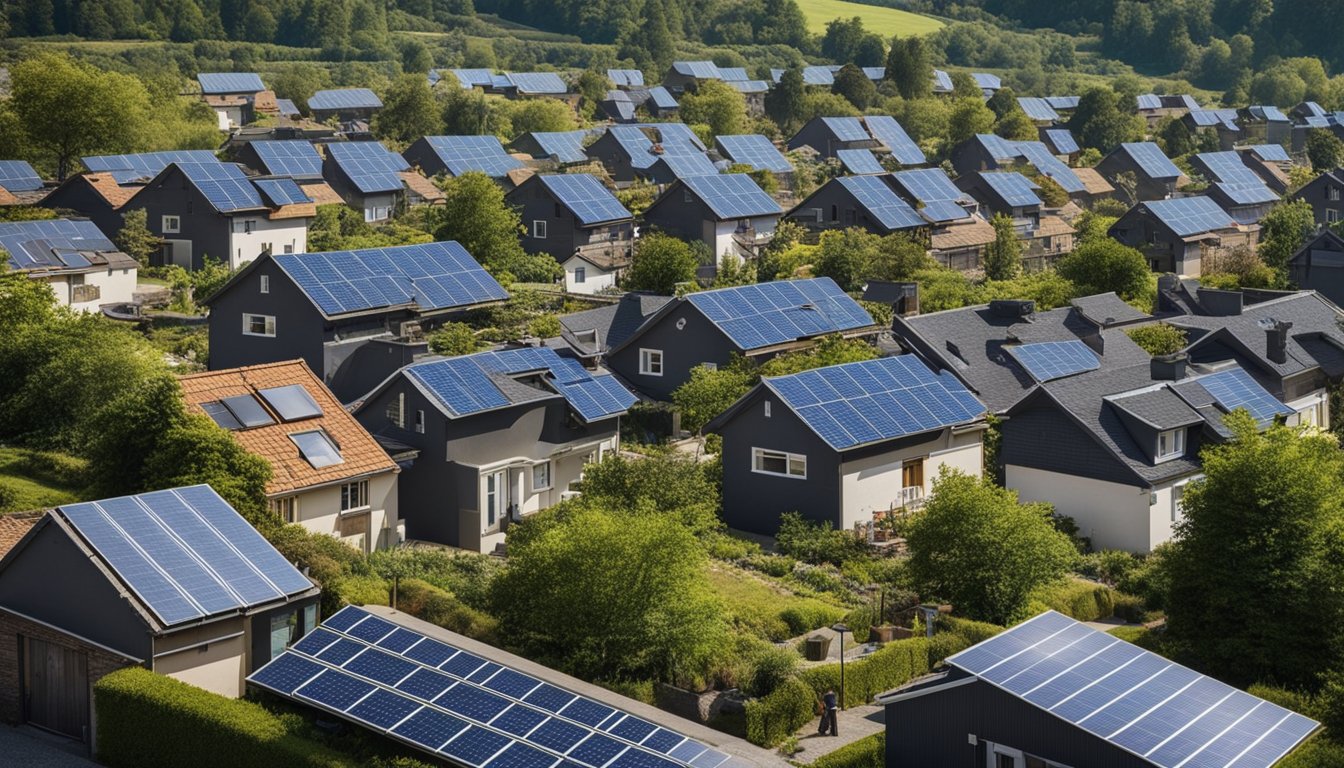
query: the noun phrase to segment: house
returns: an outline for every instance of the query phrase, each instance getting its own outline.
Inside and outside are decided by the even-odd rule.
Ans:
[[[1319,729],[1318,722],[1205,676],[1137,646],[1050,610],[949,657],[942,669],[876,698],[885,709],[885,765],[894,768],[925,766],[994,766],[998,768],[1061,768],[1066,765],[1105,768],[1153,768],[1157,766],[1237,765],[1270,768]]]
[[[931,78],[932,93],[944,95],[954,93],[954,86],[950,74],[946,71],[934,68],[932,71]]]
[[[1144,253],[1154,271],[1175,273],[1195,277],[1199,276],[1204,262],[1215,262],[1236,247],[1253,248],[1257,240],[1258,227],[1242,227],[1210,197],[1196,196],[1139,203],[1118,219],[1108,231],[1109,236]]]
[[[1039,128],[1052,125],[1061,121],[1060,115],[1046,99],[1041,97],[1018,97],[1016,102],[1030,120],[1034,122]]]
[[[701,176],[713,176],[719,174],[721,168],[712,161],[706,152],[695,151],[685,153],[667,152],[657,155],[653,163],[646,168],[636,172],[636,178],[661,186],[665,186],[679,179]]]
[[[694,85],[703,80],[724,80],[723,76],[715,62],[705,60],[699,61],[674,61],[663,79],[662,86],[675,96],[683,94],[689,86],[694,91]]]
[[[1131,204],[1143,201],[1162,200],[1173,196],[1179,186],[1186,181],[1185,177],[1154,142],[1130,142],[1123,143],[1099,162],[1095,168],[1108,182],[1114,185],[1123,200]],[[1134,184],[1128,182],[1131,175]]]
[[[409,538],[485,552],[503,543],[509,524],[558,503],[581,477],[584,467],[619,449],[619,419],[637,399],[614,375],[590,372],[572,358],[563,358],[548,347],[527,347],[415,362],[399,370],[362,399],[353,414],[374,435],[413,447],[421,453],[400,476],[400,511]]]
[[[506,195],[506,202],[518,210],[525,229],[521,244],[530,253],[548,253],[562,264],[577,256],[588,256],[608,267],[602,268],[586,261],[567,268],[567,288],[571,283],[582,292],[593,292],[613,283],[623,267],[628,266],[635,230],[634,217],[598,179],[590,174],[537,175],[531,177]],[[587,280],[589,268],[594,271],[592,285]]]
[[[699,365],[726,366],[734,354],[765,361],[783,352],[809,348],[818,337],[834,334],[855,337],[874,335],[873,318],[828,277],[771,282],[696,292],[669,300],[621,340],[595,341],[606,364],[639,392],[655,399],[668,400],[674,390],[690,378],[691,369]]]
[[[273,470],[265,489],[269,509],[280,522],[297,524],[312,532],[332,536],[362,553],[394,547],[404,541],[404,529],[398,517],[397,474],[400,470],[380,444],[344,409],[339,401],[303,361],[297,360],[191,374],[178,379],[188,411],[207,415],[234,438],[247,452],[265,459]]]
[[[787,149],[791,151],[805,146],[813,148],[822,158],[831,158],[836,156],[836,151],[842,149],[877,149],[881,143],[870,134],[859,117],[816,117],[806,124],[787,142]]]
[[[1187,128],[1192,134],[1211,133],[1216,137],[1219,148],[1224,151],[1231,151],[1244,137],[1237,121],[1238,114],[1236,109],[1196,109],[1189,112],[1180,118]]]
[[[982,94],[985,99],[991,98],[996,92],[1002,88],[1002,84],[1001,80],[998,76],[987,73],[976,73],[974,72],[970,74],[976,84],[981,90]]]
[[[401,154],[407,163],[417,167],[425,174],[432,177],[438,175],[457,176],[467,172],[480,172],[497,180],[506,179],[510,171],[522,168],[524,163],[506,153],[498,139],[492,136],[426,136],[416,141]]]
[[[617,69],[609,68],[606,72],[609,80],[618,88],[625,89],[645,86],[645,80],[642,71],[635,69]]]
[[[331,187],[350,207],[363,212],[365,222],[379,222],[392,218],[406,199],[406,184],[401,174],[412,170],[404,158],[378,142],[360,141],[356,142],[335,142],[325,145],[326,155],[323,164],[323,177]]]
[[[742,94],[747,108],[748,115],[754,118],[759,118],[765,115],[765,97],[771,85],[765,80],[745,79],[731,79],[724,81],[727,85]],[[737,72],[746,73],[740,68],[736,68]]]
[[[974,197],[980,204],[985,216],[1002,215],[1012,219],[1015,232],[1024,243],[1023,262],[1028,268],[1039,269],[1052,263],[1062,255],[1073,251],[1074,229],[1057,215],[1044,212],[1045,205],[1037,194],[1041,187],[1018,172],[985,172],[959,177],[956,182],[958,188]]]
[[[1211,182],[1205,193],[1223,208],[1238,224],[1249,225],[1257,224],[1281,198],[1243,161],[1242,155],[1234,151],[1198,153],[1190,158],[1191,166]]]
[[[232,277],[218,292],[203,301],[211,310],[209,318],[210,364],[214,370],[301,359],[346,403],[360,397],[425,346],[423,334],[460,311],[507,299],[507,292],[455,240],[423,244],[349,251],[263,256]]]
[[[813,231],[820,231],[858,227],[876,235],[886,235],[899,231],[911,231],[925,227],[930,223],[895,192],[892,187],[878,175],[838,176],[825,183],[787,213],[786,218]]]
[[[185,150],[172,152],[160,152],[124,155],[82,157],[82,162],[90,170],[86,173],[71,175],[39,203],[44,207],[89,218],[105,233],[118,233],[123,225],[123,207],[144,184],[164,170],[170,162],[219,162],[213,152],[208,150]]]
[[[233,160],[260,175],[286,177],[305,180],[322,179],[323,157],[310,141],[300,139],[276,140],[267,139],[243,143],[232,154]]]
[[[1300,288],[1317,292],[1337,305],[1344,304],[1344,239],[1333,230],[1328,228],[1322,230],[1289,259],[1287,266],[1290,283]]]
[[[79,311],[98,312],[101,306],[132,302],[137,285],[138,263],[122,251],[92,222],[87,220],[55,219],[11,222],[0,222],[0,254],[4,254],[6,268],[50,285],[56,304]]]
[[[1315,221],[1318,227],[1331,225],[1341,220],[1341,212],[1344,208],[1341,197],[1344,192],[1344,173],[1338,169],[1324,172],[1292,194],[1290,200],[1304,200],[1311,206]]]
[[[308,113],[314,121],[325,123],[333,119],[343,123],[354,121],[370,121],[377,110],[381,109],[383,105],[377,95],[367,88],[345,88],[330,90],[318,90],[307,101]]]
[[[636,106],[644,109],[652,118],[662,120],[674,118],[679,110],[679,104],[676,99],[665,87],[659,85],[643,89],[636,88],[631,90],[631,94]]]
[[[586,154],[592,160],[602,163],[613,180],[618,183],[628,183],[652,173],[651,169],[664,155],[690,156],[699,155],[708,163],[705,146],[688,127],[681,123],[653,123],[655,124],[613,125],[600,137],[586,147]],[[672,176],[669,169],[663,172]]]
[[[585,144],[601,135],[601,129],[558,132],[531,132],[520,135],[508,145],[508,150],[512,153],[527,155],[538,161],[546,161],[562,167],[586,164],[590,162],[584,148]]]
[[[941,168],[928,168],[898,171],[883,178],[930,224],[929,237],[929,252],[939,263],[951,269],[968,270],[979,268],[984,247],[995,240],[996,234],[991,225],[978,213],[979,205],[972,197],[958,188]]]
[[[646,224],[689,241],[699,241],[706,245],[715,259],[715,268],[720,256],[731,253],[743,259],[753,259],[772,237],[783,211],[746,173],[684,177],[671,184],[642,214]]]
[[[1080,175],[1080,169],[1072,169],[1043,141],[1011,141],[993,134],[978,134],[954,147],[949,159],[960,177],[987,171],[1011,171],[1018,170],[1041,175],[1054,181],[1069,195],[1070,199],[1084,205],[1090,205],[1102,190],[1094,190]]]
[[[569,95],[570,89],[557,72],[517,72],[493,75],[490,84],[485,87],[486,92],[500,94],[512,99],[527,97],[565,97]]]
[[[13,723],[29,723],[96,747],[94,684],[106,674],[133,664],[231,698],[243,695],[245,678],[316,627],[319,590],[209,486],[200,485],[62,506],[47,512],[0,561],[0,718]]]
[[[220,130],[226,131],[252,122],[255,118],[257,97],[267,90],[256,73],[199,73],[197,77],[203,100],[217,115]]]
[[[0,207],[15,206],[34,206],[41,202],[48,192],[41,178],[28,162],[21,160],[0,160]]]
[[[301,253],[306,251],[308,224],[316,214],[315,204],[291,178],[251,180],[237,164],[172,162],[123,206],[123,210],[145,209],[148,228],[163,244],[155,263],[197,269],[203,266],[207,257],[220,260],[233,271],[264,253]]]
[[[980,477],[983,467],[984,406],[950,373],[935,374],[912,354],[825,367],[780,377],[767,377],[705,428],[722,436],[723,517],[729,528],[774,536],[782,515],[795,510],[811,521],[839,529],[865,531],[881,514],[921,506],[933,481],[944,467]]]
[[[1136,97],[1137,114],[1144,119],[1150,133],[1164,119],[1170,117],[1180,118],[1191,111],[1202,109],[1196,100],[1188,95],[1167,95],[1143,94]]]
[[[1247,147],[1240,148],[1236,151],[1243,161],[1268,187],[1281,196],[1287,193],[1290,183],[1289,173],[1293,164],[1285,148],[1278,144],[1258,144]]]
[[[1081,151],[1079,146],[1069,129],[1061,127],[1044,127],[1039,130],[1040,139],[1054,155],[1066,164],[1076,159]]]
[[[795,169],[792,164],[766,136],[756,134],[744,135],[720,135],[715,137],[715,151],[735,165],[748,165],[755,171],[766,171],[782,176],[791,177]]]
[[[598,105],[611,122],[622,123],[636,123],[635,105],[628,92],[623,90],[610,90]]]
[[[1241,128],[1245,141],[1283,145],[1291,141],[1292,120],[1277,107],[1272,105],[1253,105],[1238,110],[1237,124]]]
[[[609,350],[620,346],[626,338],[632,335],[654,314],[675,299],[671,297],[634,291],[621,294],[618,301],[591,309],[561,316],[561,338],[568,346],[570,351],[588,367],[594,367]]]

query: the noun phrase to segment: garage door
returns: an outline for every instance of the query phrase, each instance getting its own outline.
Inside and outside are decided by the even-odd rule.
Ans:
[[[89,714],[88,662],[86,653],[32,638],[24,638],[25,671],[23,688],[26,720],[33,725],[81,740],[87,737]]]

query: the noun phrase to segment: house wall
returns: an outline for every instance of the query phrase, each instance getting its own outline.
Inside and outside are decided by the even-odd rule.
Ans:
[[[586,227],[567,208],[559,203],[540,182],[529,180],[506,196],[508,203],[518,208],[525,231],[521,240],[524,249],[530,253],[548,253],[561,262],[569,258],[576,248],[594,243],[617,243],[617,250],[627,250],[633,239],[633,220]],[[535,221],[546,221],[546,238],[535,237]]]
[[[395,213],[398,202],[402,195],[401,191],[367,194],[362,193],[348,178],[332,158],[326,157],[323,163],[323,177],[333,189],[346,203],[350,207],[363,212],[366,221],[381,221],[392,217]]]
[[[744,224],[749,230],[754,230],[756,238],[761,239],[772,237],[778,222],[778,216],[752,218],[713,222],[713,238],[707,242],[716,258],[716,263],[726,253],[731,253],[740,258],[753,258],[756,254],[741,247],[734,238],[734,234],[739,231],[739,226]]]
[[[240,280],[236,280],[213,300],[209,317],[210,368],[215,370],[302,358],[313,371],[324,371],[323,338],[324,319],[308,299],[274,262],[266,259]],[[243,333],[242,319],[244,314],[270,315],[276,318],[274,337],[249,336]],[[260,283],[262,275],[269,276],[269,293],[260,293]]]
[[[943,467],[977,477],[983,476],[983,460],[982,431],[978,430],[957,435],[950,428],[910,438],[924,440],[913,444],[904,441],[892,441],[893,448],[864,458],[844,461],[841,466],[841,528],[852,530],[856,523],[871,522],[873,512],[901,507],[902,465],[913,460],[924,460],[923,483],[919,486],[921,497],[929,496],[933,483]]]
[[[1344,306],[1344,244],[1331,238],[1316,238],[1288,264],[1289,276],[1291,282],[1303,289],[1317,291],[1336,304]]]
[[[67,306],[76,311],[97,312],[102,304],[130,302],[136,289],[138,270],[134,268],[110,269],[79,273],[60,273],[43,277],[34,277],[48,283],[54,294],[58,305]],[[73,278],[81,278],[86,286],[96,286],[100,289],[96,298],[86,301],[73,301],[74,295]]]
[[[841,184],[833,181],[825,185],[787,215],[790,219],[812,231],[822,231],[860,226],[872,234],[883,235],[889,234],[890,230],[869,216],[867,212]]]
[[[68,211],[90,219],[106,235],[114,238],[124,225],[122,212],[114,207],[88,183],[77,178],[72,178],[54,190],[38,203],[40,207],[61,211]]]
[[[364,515],[363,511],[345,515],[341,513],[341,483],[302,491],[294,495],[298,498],[297,522],[309,531],[335,537],[364,553],[393,546],[399,543],[398,493],[397,474],[389,471],[366,478],[369,483],[369,506],[367,512],[368,522],[362,542],[356,535],[344,539],[341,534],[341,521],[343,517],[356,517]]]
[[[1315,222],[1319,226],[1329,224],[1344,218],[1344,189],[1328,176],[1322,174],[1292,195],[1291,200],[1304,200],[1311,206]]]
[[[996,160],[990,156],[981,143],[975,139],[971,139],[964,142],[953,149],[949,159],[958,176],[965,176],[970,174],[994,169],[998,167]]]
[[[230,268],[236,269],[260,256],[262,252],[267,251],[277,254],[294,253],[306,253],[309,218],[270,219],[263,212],[255,215],[241,215],[234,217],[230,236],[228,256]]]
[[[156,237],[191,243],[191,269],[203,267],[205,255],[223,261],[232,267],[231,218],[218,212],[199,190],[175,167],[170,173],[163,175],[153,183],[146,186],[127,203],[123,210],[143,209],[147,212],[147,227]],[[163,220],[165,216],[179,216],[179,232],[173,233],[164,231]],[[167,263],[161,254],[154,259],[156,266]],[[264,216],[264,212],[258,212],[257,217]]]
[[[1139,553],[1148,553],[1158,544],[1170,539],[1172,533],[1170,484],[1150,490],[1142,487],[1109,482],[1081,476],[1009,464],[1005,464],[1005,486],[1019,493],[1019,499],[1024,502],[1041,501],[1051,503],[1057,513],[1073,518],[1079,528],[1079,535],[1090,539],[1095,549],[1117,549]]]
[[[191,626],[154,638],[153,671],[230,698],[238,698],[243,694],[246,669],[245,616],[236,616],[198,626]]]
[[[609,272],[574,256],[564,262],[563,266],[565,273],[565,290],[572,293],[589,294],[596,294],[616,287],[618,274],[614,271]],[[578,282],[576,273],[578,269],[583,269],[584,279],[582,283]]]
[[[614,136],[607,132],[587,147],[586,152],[588,157],[603,164],[611,178],[617,182],[631,182],[635,180],[636,172],[629,157]]]
[[[814,119],[807,124],[793,137],[789,141],[786,148],[790,151],[805,146],[809,146],[816,150],[822,158],[834,158],[836,150],[855,148],[876,148],[879,143],[871,138],[860,141],[847,142],[839,141],[826,125],[819,119]]]
[[[1117,151],[1107,156],[1096,166],[1096,170],[1109,182],[1114,186],[1117,175],[1126,172],[1133,173],[1137,182],[1136,188],[1137,200],[1125,201],[1132,203],[1146,201],[1166,199],[1175,193],[1175,180],[1157,180],[1149,178],[1124,152]],[[1116,198],[1123,199],[1123,195],[1117,185]]]
[[[711,363],[722,366],[729,362],[733,353],[740,351],[719,329],[710,322],[688,301],[677,300],[675,307],[650,325],[646,330],[623,347],[607,356],[606,361],[609,367],[642,393],[659,400],[668,400],[675,389],[689,379],[691,369],[700,364]],[[654,349],[663,351],[663,371],[661,376],[640,374],[640,349]]]

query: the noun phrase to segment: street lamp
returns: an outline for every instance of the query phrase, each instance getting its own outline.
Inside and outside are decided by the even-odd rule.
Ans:
[[[840,699],[839,703],[841,711],[845,709],[845,686],[844,663],[845,658],[844,651],[844,635],[851,630],[843,623],[837,623],[830,628],[839,635],[840,641]]]

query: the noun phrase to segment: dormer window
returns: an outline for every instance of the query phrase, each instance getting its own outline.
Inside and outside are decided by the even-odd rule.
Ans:
[[[1185,428],[1161,432],[1158,436],[1155,460],[1159,462],[1179,458],[1185,454]]]

